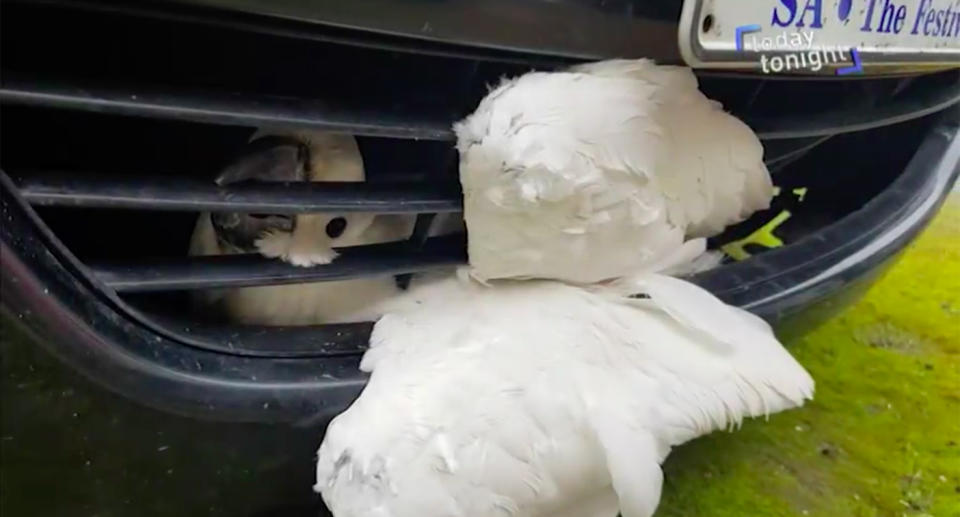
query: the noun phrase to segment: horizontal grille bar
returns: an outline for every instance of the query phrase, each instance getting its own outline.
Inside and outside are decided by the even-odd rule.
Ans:
[[[202,348],[230,354],[267,357],[328,357],[360,354],[366,349],[373,323],[347,323],[299,326],[270,326],[202,323],[197,321],[166,317],[155,314],[144,314],[129,306],[128,311],[137,311],[136,315],[156,327],[158,331],[180,341]]]
[[[410,139],[450,141],[454,139],[450,120],[420,116],[416,118],[383,111],[336,108],[317,100],[284,97],[178,92],[159,93],[142,90],[68,87],[47,82],[5,78],[0,91],[0,101],[116,114],[155,117],[219,124],[265,127],[310,128],[351,133],[358,135]],[[916,92],[867,108],[859,106],[845,110],[836,110],[786,117],[767,118],[742,115],[743,120],[753,128],[761,139],[769,140],[818,137],[865,130],[906,121],[939,111],[960,102],[960,79],[955,75],[954,80],[947,82],[931,81],[918,87]]]
[[[14,180],[22,196],[32,205],[170,211],[239,211],[284,214],[319,212],[415,213],[449,213],[462,211],[462,194],[459,184],[436,184],[428,182],[380,183],[319,182],[234,184],[220,187],[212,182],[178,177],[145,177],[135,173],[116,175],[77,174],[65,171],[26,171]],[[769,142],[765,147],[765,160],[769,165],[787,155],[808,149],[825,139],[825,138],[797,139]]]
[[[832,135],[805,138],[801,139],[775,140],[767,142],[764,146],[764,160],[770,171],[775,172],[785,167],[791,163],[802,157],[811,150],[830,139]]]
[[[802,116],[772,118],[752,117],[745,117],[745,122],[753,128],[762,139],[768,140],[819,137],[862,131],[905,122],[941,111],[960,102],[960,74],[954,73],[953,80],[945,83],[929,82],[918,86],[917,91],[867,107],[859,106],[846,109],[814,113]]]
[[[309,128],[367,136],[423,140],[451,140],[453,136],[449,121],[425,118],[412,118],[406,115],[387,111],[363,109],[346,109],[329,105],[319,100],[272,96],[259,96],[222,93],[214,94],[199,92],[155,92],[144,89],[117,89],[93,87],[72,87],[51,83],[27,81],[5,77],[0,92],[0,101],[12,103],[128,115],[227,125],[252,126],[270,128]]]
[[[77,176],[66,173],[27,174],[16,182],[23,197],[32,204],[46,206],[121,208],[175,211],[241,211],[271,213],[343,212],[402,213],[437,213],[458,212],[463,208],[459,184],[314,182],[292,183],[261,183],[237,184],[220,187],[211,182],[185,179],[131,177]]]
[[[402,242],[351,247],[338,250],[341,254],[332,264],[310,267],[301,267],[251,254],[157,259],[146,259],[133,263],[119,264],[103,263],[88,265],[90,271],[107,286],[119,292],[147,292],[264,285],[277,285],[354,279],[363,277],[397,275],[451,267],[466,263],[465,243],[462,236],[429,239],[421,248]]]

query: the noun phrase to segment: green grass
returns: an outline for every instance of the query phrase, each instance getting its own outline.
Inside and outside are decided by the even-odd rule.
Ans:
[[[675,450],[664,466],[666,481],[658,517],[703,517],[836,516],[866,517],[907,516],[960,517],[960,195],[955,193],[927,231],[914,243],[900,261],[857,304],[802,339],[786,345],[817,381],[815,400],[804,408],[749,422],[733,433],[714,433]]]

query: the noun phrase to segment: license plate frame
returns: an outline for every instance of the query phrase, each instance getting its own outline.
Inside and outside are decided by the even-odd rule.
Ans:
[[[820,73],[837,74],[841,69],[857,73],[879,71],[883,73],[903,69],[960,67],[960,0],[767,0],[685,0],[678,31],[679,45],[684,60],[693,68],[759,69],[761,55],[785,57],[802,49],[760,45],[767,38],[777,39],[785,32],[791,40],[794,34],[812,34],[814,48],[835,48],[847,50],[848,60],[823,66],[820,70],[800,69],[798,73]],[[926,21],[933,12],[932,22]],[[761,48],[750,48],[755,44]]]

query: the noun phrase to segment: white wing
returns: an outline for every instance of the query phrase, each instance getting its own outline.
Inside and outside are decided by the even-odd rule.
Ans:
[[[767,208],[773,195],[773,188],[770,176],[763,162],[763,147],[751,129],[738,119],[724,112],[721,104],[709,99],[699,91],[697,79],[690,68],[675,66],[659,66],[648,60],[612,60],[576,66],[572,70],[602,77],[628,77],[644,83],[656,85],[656,102],[661,105],[657,119],[661,126],[665,142],[670,148],[664,155],[667,159],[657,164],[656,175],[668,201],[671,221],[686,228],[687,236],[698,237],[719,234],[726,226],[743,220],[755,211]]]
[[[684,319],[648,301],[628,299],[612,291],[590,291],[553,282],[503,282],[490,289],[448,278],[418,286],[377,324],[363,366],[373,376],[358,400],[331,424],[319,453],[317,487],[336,516],[493,515],[552,516],[578,502],[595,515],[613,517],[619,507],[625,517],[649,517],[659,501],[660,464],[671,447],[708,431],[737,424],[743,416],[757,415],[799,405],[812,390],[812,381],[763,326],[733,310],[723,324],[727,330],[720,339],[708,338],[702,331],[715,331],[713,320],[689,327]],[[671,308],[690,303],[706,311],[721,303],[655,278],[647,286],[655,302]]]

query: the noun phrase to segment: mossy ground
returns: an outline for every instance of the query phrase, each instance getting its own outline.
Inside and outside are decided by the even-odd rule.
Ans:
[[[804,338],[786,345],[817,381],[815,400],[802,409],[748,422],[735,433],[715,433],[674,450],[664,466],[666,481],[658,517],[688,517],[849,516],[853,517],[918,516],[960,517],[960,194],[955,193],[928,229],[861,301]]]

